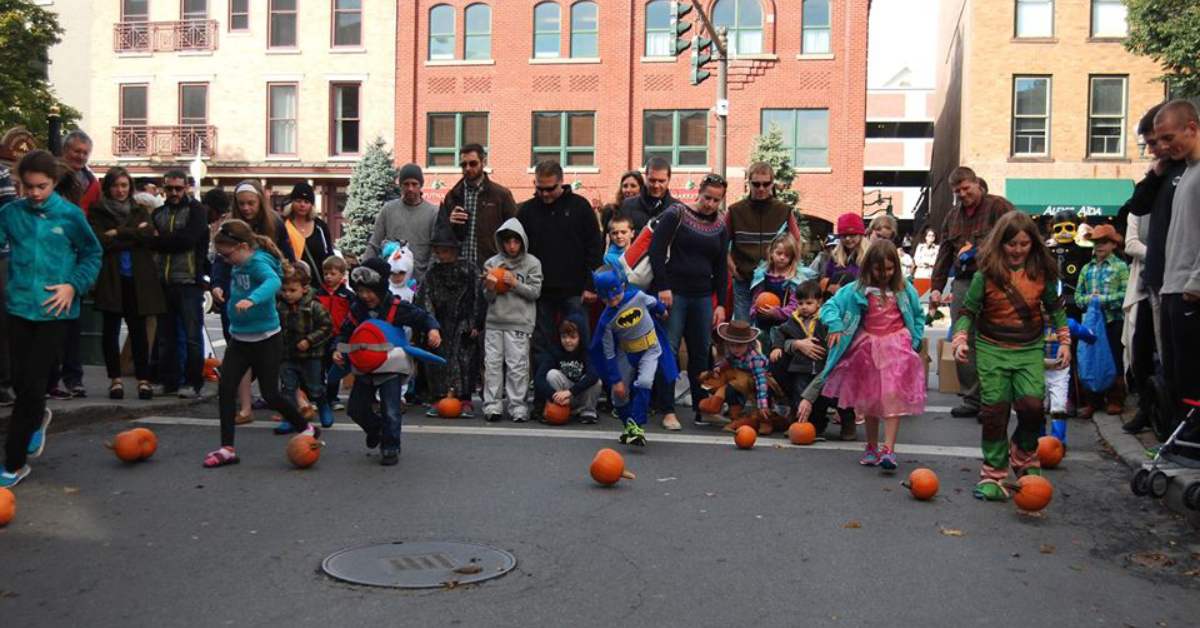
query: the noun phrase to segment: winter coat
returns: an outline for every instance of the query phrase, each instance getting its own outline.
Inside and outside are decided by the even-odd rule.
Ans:
[[[158,265],[148,246],[154,239],[154,230],[149,213],[145,208],[135,203],[131,203],[128,213],[122,216],[112,199],[103,199],[92,207],[87,219],[104,250],[101,269],[93,293],[96,309],[104,312],[128,314],[139,316],[157,315],[166,312],[165,299],[157,275]],[[123,303],[121,259],[125,254],[130,257],[135,303]],[[116,236],[105,235],[112,230],[116,230]]]
[[[349,315],[351,306],[357,299],[356,295],[343,283],[333,287],[322,284],[316,291],[316,297],[323,307],[329,312],[335,334],[339,332],[345,320]]]
[[[493,244],[498,251],[503,249],[499,234],[502,230],[516,232],[522,241],[522,251],[515,257],[510,258],[501,252],[486,260],[484,267],[485,273],[501,265],[516,276],[517,284],[503,294],[484,289],[484,296],[489,304],[486,319],[486,329],[492,329],[533,333],[536,317],[536,302],[540,295],[542,282],[542,266],[538,258],[528,253],[528,240],[521,222],[515,218],[511,218],[498,228],[493,236]]]
[[[231,280],[231,291],[226,305],[229,322],[230,335],[244,335],[248,336],[266,333],[281,328],[275,300],[281,285],[282,274],[279,260],[273,254],[258,248],[245,263],[232,267]],[[252,301],[253,306],[244,312],[239,312],[235,305],[244,299]]]
[[[792,341],[801,340],[811,337],[815,339],[821,347],[825,347],[829,329],[820,320],[818,315],[813,322],[812,336],[809,335],[795,316],[789,316],[785,322],[772,328],[770,335],[771,352],[779,348],[784,354],[781,359],[785,361],[787,372],[816,375],[822,372],[825,366],[826,358],[814,359],[792,348]]]
[[[653,218],[657,217],[667,209],[678,202],[672,197],[668,191],[661,199],[652,197],[645,192],[637,196],[624,200],[620,208],[615,215],[629,218],[633,223],[633,230],[635,235]]]
[[[283,335],[285,360],[297,360],[322,359],[326,352],[328,342],[333,336],[333,325],[330,315],[315,296],[314,290],[309,289],[297,304],[289,304],[281,297],[277,299],[277,309]],[[310,345],[309,349],[302,351],[296,347],[303,340],[308,340]]]
[[[159,280],[169,285],[196,284],[203,281],[205,274],[209,237],[206,211],[200,203],[189,197],[180,205],[164,204],[153,212],[152,221],[158,234],[150,243],[152,248],[159,253]]]
[[[36,322],[78,318],[80,297],[91,289],[98,275],[101,264],[102,249],[82,211],[56,193],[52,193],[40,206],[34,207],[29,199],[19,199],[0,207],[0,243],[11,246],[9,273],[5,296],[8,314]],[[42,304],[47,298],[46,285],[71,284],[75,290],[75,296],[69,309],[57,316],[48,313]]]
[[[232,268],[222,257],[216,256],[211,265],[211,288],[221,288],[227,297],[230,293],[230,285]],[[275,234],[274,241],[277,247],[283,255],[285,261],[292,262],[296,261],[284,221],[278,214],[272,211],[273,218],[275,222]],[[321,269],[317,269],[318,277]]]
[[[542,294],[550,296],[576,296],[592,286],[592,271],[601,264],[604,242],[595,213],[589,201],[573,193],[569,185],[564,185],[563,195],[547,206],[538,196],[519,205],[517,216],[526,232],[530,243],[529,253],[535,256],[543,265]]]
[[[499,252],[493,235],[503,222],[516,216],[517,212],[513,195],[509,189],[491,180],[488,176],[484,175],[481,189],[477,200],[475,232],[477,251],[477,260],[485,260]],[[467,236],[467,225],[449,223],[449,216],[455,206],[465,206],[464,195],[465,180],[460,180],[444,198],[439,208],[437,224],[449,227],[461,243]]]
[[[730,253],[736,267],[729,270],[744,279],[750,279],[759,264],[768,261],[771,243],[779,233],[789,233],[798,244],[802,242],[801,236],[792,207],[775,198],[770,198],[765,201],[757,201],[747,198],[729,205],[726,218],[731,240]]]

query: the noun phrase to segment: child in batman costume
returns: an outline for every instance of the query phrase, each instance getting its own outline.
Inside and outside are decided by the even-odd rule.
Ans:
[[[657,372],[661,369],[666,381],[674,381],[678,375],[678,369],[672,352],[664,349],[660,339],[667,339],[666,331],[656,318],[666,313],[666,307],[657,299],[629,285],[622,271],[605,266],[593,274],[596,292],[606,306],[601,314],[589,348],[590,357],[605,383],[611,387],[613,404],[625,426],[619,441],[624,444],[644,445],[647,416],[652,388]]]

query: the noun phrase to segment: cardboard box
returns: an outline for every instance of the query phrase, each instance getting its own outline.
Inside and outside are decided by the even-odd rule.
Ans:
[[[944,338],[938,340],[937,348],[938,362],[939,392],[947,394],[958,394],[960,387],[957,374],[957,369],[950,342]]]

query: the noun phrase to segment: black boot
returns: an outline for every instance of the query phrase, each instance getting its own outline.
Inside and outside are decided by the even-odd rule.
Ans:
[[[1131,434],[1135,434],[1143,432],[1150,428],[1149,414],[1144,407],[1140,407],[1134,418],[1122,426],[1122,430],[1126,433]]]

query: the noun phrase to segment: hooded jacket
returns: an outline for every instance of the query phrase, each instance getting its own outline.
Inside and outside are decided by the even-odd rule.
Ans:
[[[635,197],[626,199],[622,204],[616,215],[630,218],[633,223],[634,236],[653,218],[678,202],[667,192],[661,199],[652,197],[645,192]]]
[[[567,318],[575,323],[580,332],[579,344],[574,352],[568,353],[557,339],[550,344],[549,357],[541,362],[534,378],[534,385],[540,399],[549,399],[555,391],[551,388],[547,380],[549,372],[556,369],[564,373],[572,382],[570,389],[573,396],[581,395],[599,381],[599,373],[590,361],[587,348],[590,343],[587,331],[587,322],[580,313],[571,313]]]
[[[570,185],[564,185],[562,195],[551,204],[545,204],[538,196],[520,204],[517,216],[529,237],[530,245],[529,252],[542,262],[544,274],[542,293],[548,296],[578,296],[585,289],[591,289],[591,272],[602,263],[603,240],[595,212],[588,200],[572,192]]]
[[[231,293],[226,305],[229,321],[229,333],[234,336],[243,335],[249,336],[268,333],[281,328],[276,305],[276,296],[281,286],[282,274],[279,260],[270,253],[258,248],[245,263],[233,266],[231,276]],[[244,299],[252,301],[253,306],[244,312],[239,312],[235,306]]]
[[[536,317],[536,302],[540,295],[543,278],[542,266],[538,258],[528,252],[528,239],[521,222],[515,218],[509,218],[494,233],[494,245],[499,252],[484,262],[484,273],[498,267],[504,267],[516,276],[517,284],[503,294],[484,289],[484,295],[489,304],[485,324],[487,329],[533,333]],[[522,242],[522,250],[516,257],[509,257],[504,254],[500,233],[510,231],[516,233]]]
[[[80,297],[91,289],[100,269],[102,250],[82,211],[56,193],[52,194],[37,208],[27,198],[13,201],[0,208],[0,244],[7,243],[11,248],[9,276],[5,294],[8,313],[33,322],[78,319]],[[75,288],[75,297],[69,309],[58,317],[48,313],[42,304],[48,296],[45,286],[69,283]]]

